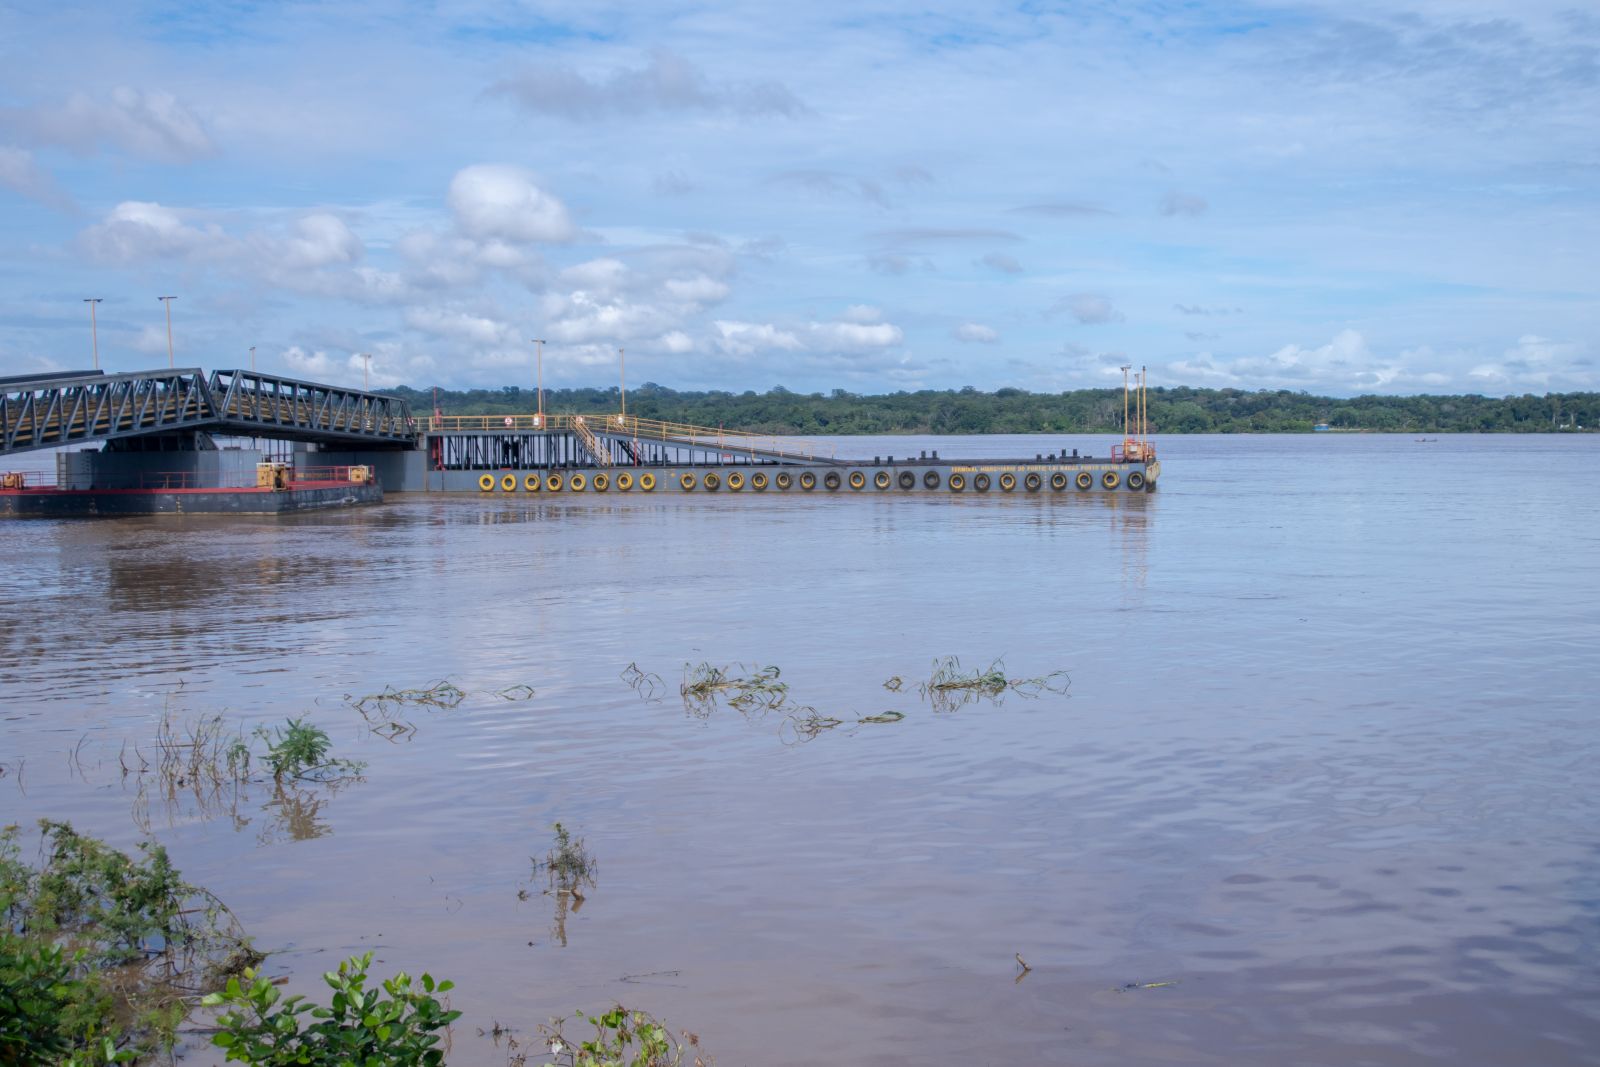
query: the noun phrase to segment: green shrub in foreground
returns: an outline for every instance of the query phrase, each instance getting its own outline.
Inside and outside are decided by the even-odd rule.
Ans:
[[[686,1032],[676,1037],[655,1016],[618,1005],[599,1015],[591,1015],[579,1010],[572,1021],[589,1024],[594,1030],[593,1038],[574,1039],[565,1035],[560,1020],[539,1028],[549,1044],[552,1061],[547,1061],[544,1067],[703,1067],[710,1067],[711,1061],[700,1048],[698,1035]],[[510,1067],[525,1067],[527,1055],[512,1055]]]
[[[448,992],[453,983],[437,982],[424,973],[416,986],[404,972],[382,983],[382,989],[365,989],[371,953],[344,961],[336,972],[325,973],[324,980],[334,992],[329,1007],[313,1006],[299,996],[281,997],[277,988],[251,968],[244,971],[243,980],[230,979],[222,992],[205,996],[203,1005],[226,1008],[217,1021],[222,1030],[212,1037],[214,1044],[226,1050],[226,1059],[260,1067],[375,1065],[386,1067],[436,1067],[444,1061],[438,1034],[462,1013],[446,1010],[431,994]]]

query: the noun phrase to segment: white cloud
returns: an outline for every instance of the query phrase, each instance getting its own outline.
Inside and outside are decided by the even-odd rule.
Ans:
[[[795,334],[772,325],[738,321],[718,320],[713,323],[716,333],[714,340],[718,348],[726,354],[739,357],[749,356],[765,350],[797,351],[805,347]]]
[[[726,253],[719,249],[656,249],[642,255],[646,269],[639,270],[614,257],[600,257],[569,266],[556,275],[557,286],[569,291],[548,293],[540,302],[550,338],[575,344],[621,341],[663,335],[687,338],[682,328],[690,317],[729,296],[729,284],[697,269],[686,274],[676,273],[680,268],[706,262],[706,252],[719,261],[727,261]]]
[[[676,314],[650,303],[594,295],[584,291],[575,291],[568,295],[548,294],[540,304],[546,321],[545,334],[551,340],[570,343],[613,342],[659,335],[675,325]]]
[[[511,324],[483,315],[475,315],[461,310],[427,307],[415,307],[405,310],[405,322],[408,327],[433,336],[456,339],[480,346],[516,345],[517,332]]]
[[[841,317],[845,322],[861,324],[871,324],[880,322],[883,316],[881,309],[868,305],[858,305],[848,306]]]
[[[1592,386],[1598,378],[1589,362],[1585,360],[1585,346],[1576,342],[1559,342],[1531,334],[1520,337],[1515,345],[1504,350],[1499,360],[1481,362],[1468,371],[1468,378],[1483,386],[1505,389],[1551,389],[1559,378],[1571,385]]]
[[[125,201],[115,206],[101,222],[90,226],[79,235],[80,246],[96,261],[127,264],[149,259],[179,259],[228,264],[241,271],[256,271],[266,281],[334,265],[355,263],[364,253],[362,242],[338,216],[316,212],[294,220],[283,234],[260,230],[236,238],[214,222],[193,223],[194,213],[153,202]],[[305,279],[290,279],[287,288],[299,288]]]
[[[567,67],[551,66],[534,68],[491,86],[490,94],[509,98],[525,110],[580,120],[616,115],[636,115],[654,112],[727,112],[749,115],[797,116],[806,109],[782,84],[768,80],[715,84],[684,58],[664,49],[652,52],[642,68],[617,70],[608,76],[591,77]]]
[[[412,297],[412,289],[405,279],[397,273],[366,266],[358,266],[342,277],[337,291],[340,295],[358,302],[376,304],[399,303]]]
[[[764,10],[758,25],[709,8],[686,21],[649,8],[544,7],[549,32],[475,48],[526,19],[498,0],[374,24],[360,4],[310,34],[286,33],[269,6],[235,10],[229,25],[248,52],[146,33],[136,14],[102,4],[90,36],[74,35],[69,11],[0,19],[9,67],[0,113],[1,205],[9,210],[4,255],[30,275],[0,306],[12,329],[0,362],[46,353],[69,366],[81,362],[77,317],[41,308],[65,293],[104,293],[108,318],[119,293],[181,292],[182,338],[249,333],[343,356],[363,336],[398,336],[438,354],[446,384],[495,384],[489,357],[527,344],[496,341],[493,323],[508,319],[583,353],[626,345],[647,377],[658,354],[672,385],[892,388],[919,352],[943,352],[948,364],[924,363],[932,385],[1004,385],[1014,354],[1050,362],[1065,337],[1095,339],[1136,363],[1188,357],[1200,382],[1337,391],[1445,385],[1511,391],[1581,388],[1594,372],[1600,216],[1590,210],[1600,88],[1584,58],[1600,24],[1497,0],[1476,0],[1469,20],[1439,1],[1268,12],[1237,34],[1209,7],[1178,20],[1093,6],[1068,24],[1009,8],[986,11],[980,36],[948,19],[849,18],[837,4]],[[786,79],[821,119],[744,121],[764,105],[740,91],[762,79]],[[1099,103],[1075,114],[1071,138],[1041,141],[1022,101],[1050,94]],[[729,344],[793,339],[740,360],[723,356],[713,319],[750,326]],[[36,207],[52,175],[90,213],[73,220]],[[461,107],[500,77],[512,78],[486,115]],[[521,80],[491,56],[565,67]],[[1217,226],[1205,199],[1226,192],[1227,226]],[[1335,343],[1344,324],[1359,328],[1365,352]],[[815,44],[811,66],[793,65],[795,42]],[[373,62],[340,66],[355,39]],[[188,173],[143,162],[205,159]],[[112,330],[131,339],[152,313]],[[1099,365],[1062,379],[1101,382]],[[994,160],[1031,160],[998,176]]]
[[[504,271],[529,288],[541,288],[545,282],[543,262],[536,253],[498,239],[478,240],[428,229],[417,229],[404,234],[394,243],[395,251],[407,262],[405,277],[408,283],[422,289],[435,290],[462,288],[479,284],[485,269]]]
[[[957,326],[952,333],[955,339],[967,343],[975,343],[992,344],[999,340],[998,332],[986,325],[969,322]]]
[[[23,196],[49,206],[68,210],[72,205],[71,199],[50,174],[40,167],[30,152],[17,148],[0,145],[0,187],[9,188]]]
[[[278,358],[289,376],[340,385],[360,387],[364,380],[374,391],[404,384],[418,384],[433,371],[435,363],[431,355],[408,353],[400,344],[393,342],[363,343],[365,353],[371,357],[369,365],[358,351],[336,356],[321,348],[310,350],[298,345],[289,347]]]
[[[824,347],[848,350],[862,350],[888,347],[901,344],[905,337],[900,327],[887,323],[866,324],[853,322],[810,323],[810,333],[815,342]]]
[[[1074,293],[1061,298],[1051,309],[1053,313],[1064,311],[1070,313],[1078,323],[1090,325],[1121,321],[1125,318],[1105,297],[1091,293]]]
[[[1327,344],[1313,348],[1291,343],[1283,346],[1268,356],[1258,365],[1260,372],[1272,374],[1280,380],[1301,378],[1320,381],[1332,374],[1354,376],[1365,372],[1373,376],[1372,384],[1381,385],[1393,374],[1388,368],[1371,369],[1373,358],[1363,333],[1352,329],[1343,329]]]
[[[471,237],[522,243],[533,242],[566,242],[576,237],[576,230],[560,200],[540,189],[531,173],[520,167],[496,164],[480,164],[460,170],[452,180],[448,194],[448,203],[462,232]]]
[[[566,268],[558,273],[558,281],[561,285],[608,297],[615,296],[629,291],[635,284],[633,273],[627,265],[614,258],[604,257],[586,261]]]
[[[1158,377],[1205,386],[1248,388],[1288,388],[1333,393],[1431,391],[1466,388],[1485,389],[1545,388],[1552,374],[1567,374],[1578,386],[1594,379],[1581,364],[1583,353],[1581,345],[1553,344],[1536,337],[1525,337],[1499,361],[1481,362],[1469,370],[1458,370],[1469,357],[1465,352],[1439,352],[1427,345],[1402,349],[1392,355],[1373,351],[1363,332],[1345,328],[1323,345],[1286,344],[1263,356],[1247,355],[1230,358],[1209,351],[1160,367]]]
[[[720,302],[729,295],[730,290],[729,285],[703,275],[698,275],[690,278],[669,279],[664,282],[662,288],[669,298],[682,303],[704,306]]]
[[[125,201],[116,205],[103,221],[88,228],[80,236],[80,242],[93,259],[113,263],[129,263],[148,258],[199,258],[220,256],[236,249],[236,243],[219,227],[211,223],[203,228],[187,224],[181,211],[152,202]]]
[[[140,332],[130,343],[135,350],[144,354],[152,355],[159,354],[164,356],[167,352],[168,336],[165,327],[151,324],[147,324],[141,328]]]
[[[1402,371],[1397,363],[1375,359],[1362,332],[1346,328],[1336,334],[1327,344],[1311,347],[1293,343],[1283,345],[1266,356],[1244,356],[1232,359],[1220,358],[1209,352],[1170,365],[1170,370],[1185,380],[1217,385],[1305,388],[1314,385],[1347,388],[1378,388],[1393,382]]]
[[[362,258],[363,244],[340,218],[329,214],[312,214],[298,219],[293,225],[289,236],[275,250],[280,266],[295,269],[311,269],[341,263],[351,263]]]
[[[339,367],[337,361],[323,350],[309,352],[299,346],[292,346],[284,352],[281,358],[288,368],[292,376],[323,381],[330,381],[338,376]]]
[[[171,163],[182,163],[212,155],[217,151],[199,118],[171,93],[122,87],[112,91],[107,98],[97,99],[84,92],[73,93],[62,105],[0,109],[0,127],[38,146],[61,147],[80,154],[90,154],[106,143],[137,157]]]

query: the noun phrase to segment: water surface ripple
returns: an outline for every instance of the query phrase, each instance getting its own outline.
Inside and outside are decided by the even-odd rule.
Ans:
[[[429,969],[458,981],[453,1063],[500,1062],[475,1028],[537,1021],[619,998],[701,1033],[721,1064],[1600,1064],[1600,850],[1595,687],[1600,636],[1600,513],[1594,437],[1316,437],[1163,439],[1164,488],[1152,496],[605,497],[403,496],[378,509],[277,518],[10,522],[0,585],[0,819],[63,818],[125,846],[152,832],[187,874],[231,902],[294,990],[310,992],[339,955],[373,948],[388,971]],[[242,728],[307,715],[369,770],[336,791],[252,786],[225,801],[142,792],[121,769],[163,715],[223,714]],[[686,662],[778,664],[794,701],[844,723],[809,740],[783,714],[685,708],[676,691]],[[935,710],[915,690],[936,655],[1025,675],[1068,670],[1068,691]],[[531,867],[557,819],[583,833],[600,866],[596,887],[564,920]],[[447,678],[472,694],[457,709],[408,709],[409,739],[376,736],[343,698]],[[1103,443],[1071,438],[842,439],[847,454],[1027,455]],[[656,695],[618,678],[630,662],[662,679]],[[494,695],[518,683],[538,690],[528,701]],[[857,724],[889,710],[902,722]]]

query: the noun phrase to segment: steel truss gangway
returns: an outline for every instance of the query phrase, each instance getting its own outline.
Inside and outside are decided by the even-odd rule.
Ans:
[[[47,448],[198,431],[217,434],[348,445],[415,448],[417,427],[404,400],[379,394],[234,369],[206,373],[196,367],[120,374],[85,373],[64,377],[59,374],[0,379],[0,455]]]
[[[461,416],[436,415],[418,420],[437,469],[493,469],[509,466],[532,469],[583,466],[635,466],[785,464],[839,464],[832,448],[792,438],[710,428],[614,413],[605,414],[485,415]]]

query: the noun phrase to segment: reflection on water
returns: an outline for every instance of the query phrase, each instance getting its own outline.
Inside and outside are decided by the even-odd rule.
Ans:
[[[261,809],[267,820],[257,834],[257,844],[267,845],[286,840],[305,841],[324,836],[331,832],[331,827],[323,813],[333,793],[350,782],[326,783],[311,787],[292,782],[278,780],[273,782],[271,796]]]
[[[152,832],[187,875],[237,909],[292,991],[313,992],[330,955],[381,945],[386,966],[456,978],[456,1063],[494,1055],[469,1034],[620,1000],[701,1032],[725,1063],[895,1063],[1560,1064],[1600,1062],[1597,809],[1592,650],[1600,643],[1600,501],[1590,492],[1594,439],[1450,438],[1417,450],[1381,438],[1177,439],[1164,443],[1162,491],[1147,495],[631,498],[402,497],[376,509],[264,519],[174,518],[10,524],[0,595],[0,818],[64,817],[121,845]],[[368,769],[359,785],[119,788],[123,745],[150,744],[169,705],[243,729],[304,716]],[[606,865],[603,891],[546,895],[529,856],[554,822],[579,827]],[[956,655],[965,670],[1067,674],[1069,692],[952,691],[953,716],[920,690],[936,657]],[[781,667],[782,698],[685,700],[692,665]],[[1055,452],[1056,440],[871,442],[865,454]],[[448,707],[361,698],[429,689],[446,678],[465,695]],[[626,979],[654,973],[674,980],[635,989]]]

